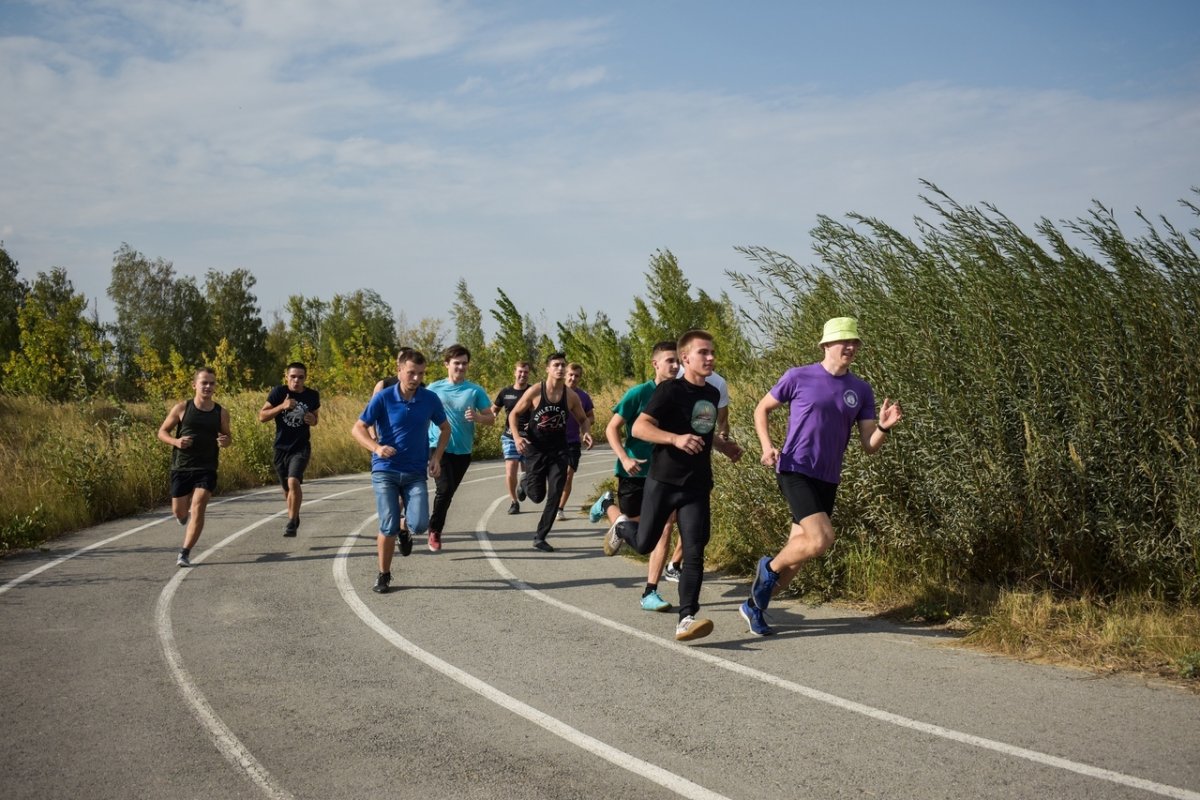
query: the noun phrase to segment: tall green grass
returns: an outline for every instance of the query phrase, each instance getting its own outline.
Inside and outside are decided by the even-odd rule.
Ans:
[[[831,553],[802,572],[796,588],[828,595],[863,594],[880,564],[910,584],[1019,586],[1075,595],[1111,596],[1126,592],[1191,603],[1200,601],[1200,428],[1196,406],[1200,393],[1200,262],[1193,245],[1200,235],[1141,217],[1147,231],[1130,239],[1103,207],[1059,227],[1044,219],[1031,237],[993,207],[963,207],[930,185],[932,221],[917,219],[917,236],[909,237],[879,220],[852,215],[846,224],[823,216],[813,234],[821,266],[806,266],[761,247],[742,251],[757,268],[753,274],[730,274],[755,307],[746,317],[757,327],[766,358],[742,380],[734,417],[757,455],[749,412],[787,366],[818,360],[820,327],[829,316],[858,316],[866,343],[854,369],[883,396],[902,402],[906,418],[879,455],[865,458],[852,441],[833,519],[840,539]],[[728,565],[749,569],[754,554],[774,550],[784,539],[790,521],[768,470],[719,469],[718,527],[735,532],[712,551]]]

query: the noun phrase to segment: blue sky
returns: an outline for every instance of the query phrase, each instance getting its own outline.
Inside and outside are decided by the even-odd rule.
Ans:
[[[0,237],[25,276],[60,265],[107,317],[112,254],[123,242],[201,279],[207,269],[249,268],[266,318],[295,293],[320,296],[374,287],[411,324],[424,317],[447,318],[460,276],[486,311],[501,287],[523,311],[548,324],[584,309],[624,324],[654,250],[671,249],[694,285],[716,295],[729,287],[724,270],[749,268],[733,247],[759,244],[812,263],[808,234],[819,214],[868,213],[904,229],[922,213],[920,179],[931,180],[963,204],[993,203],[1020,224],[1081,216],[1098,198],[1135,232],[1134,209],[1196,225],[1176,204],[1200,178],[1200,3],[1190,2],[437,2],[430,0],[116,0],[93,2],[6,0],[0,9]]]

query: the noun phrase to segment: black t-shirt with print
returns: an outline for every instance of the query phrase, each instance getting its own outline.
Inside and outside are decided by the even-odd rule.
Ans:
[[[641,413],[654,418],[661,430],[676,434],[694,434],[703,438],[706,446],[698,454],[690,454],[671,445],[655,445],[649,476],[660,482],[696,490],[710,490],[713,484],[711,462],[712,444],[717,418],[717,404],[720,398],[719,391],[707,383],[697,386],[681,378],[661,382]]]
[[[320,409],[319,392],[307,387],[302,392],[296,393],[290,392],[285,385],[279,385],[272,389],[266,401],[272,406],[280,405],[289,395],[298,401],[292,408],[277,415],[274,419],[276,426],[275,448],[287,452],[298,451],[310,446],[310,426],[304,422],[304,414]]]
[[[512,385],[510,385],[499,391],[493,401],[493,406],[504,409],[505,413],[505,422],[502,434],[510,434],[511,413],[514,406],[529,388],[528,384],[524,389],[519,389]]]

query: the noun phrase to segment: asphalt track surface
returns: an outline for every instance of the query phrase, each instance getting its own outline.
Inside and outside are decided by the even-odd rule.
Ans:
[[[1015,662],[953,647],[947,634],[893,625],[840,610],[787,604],[771,612],[778,636],[751,637],[737,613],[746,583],[709,573],[702,592],[703,614],[716,622],[713,636],[688,645],[673,641],[674,615],[643,612],[638,604],[646,568],[631,559],[601,555],[602,529],[577,510],[594,483],[611,473],[610,452],[586,453],[576,483],[573,516],[554,525],[551,555],[530,548],[539,505],[510,517],[499,462],[473,463],[451,511],[442,554],[432,554],[418,538],[412,557],[395,559],[393,593],[375,595],[374,500],[366,473],[309,482],[298,538],[283,539],[283,503],[277,488],[215,498],[190,571],[174,566],[182,531],[164,511],[101,525],[54,541],[46,550],[0,560],[0,798],[706,798],[1200,798],[1200,698],[1169,686]],[[663,582],[662,594],[675,603],[676,585]]]

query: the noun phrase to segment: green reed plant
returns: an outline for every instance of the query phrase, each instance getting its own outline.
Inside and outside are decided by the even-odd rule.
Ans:
[[[1032,238],[993,207],[963,207],[930,185],[932,221],[918,219],[916,237],[908,237],[879,220],[853,215],[844,223],[823,216],[812,235],[821,266],[803,266],[768,249],[745,248],[758,273],[730,275],[757,307],[750,315],[765,353],[762,379],[749,378],[747,411],[787,366],[818,360],[819,327],[828,316],[858,316],[867,343],[855,368],[879,393],[904,403],[907,419],[879,456],[867,458],[851,445],[834,522],[842,539],[825,561],[802,573],[801,587],[829,591],[846,588],[848,554],[863,547],[904,567],[914,585],[929,581],[1023,585],[1070,593],[1135,591],[1192,602],[1200,599],[1200,529],[1195,502],[1200,489],[1195,398],[1200,396],[1200,361],[1193,344],[1200,340],[1200,262],[1193,247],[1198,231],[1183,234],[1163,219],[1140,238],[1128,238],[1108,211],[1097,205],[1090,214],[1059,227],[1043,219]],[[754,512],[762,495],[779,508],[769,474],[735,478],[722,470],[720,488],[738,497],[739,512]],[[788,527],[772,520],[764,535],[777,547]]]

